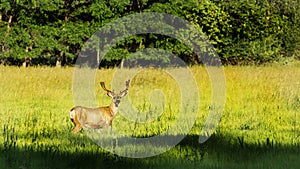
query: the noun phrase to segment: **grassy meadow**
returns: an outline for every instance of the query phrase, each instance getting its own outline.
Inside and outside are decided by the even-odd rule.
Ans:
[[[188,134],[178,145],[166,152],[157,156],[142,158],[131,158],[121,157],[104,150],[92,141],[83,131],[76,135],[72,134],[73,125],[69,118],[69,110],[74,106],[72,91],[74,68],[31,67],[27,68],[9,67],[0,66],[0,168],[36,169],[57,168],[65,169],[72,168],[170,168],[275,168],[298,168],[300,155],[300,64],[284,66],[279,65],[234,67],[229,66],[224,68],[226,79],[226,105],[218,127],[209,140],[202,144],[198,142],[200,132],[211,107],[211,84],[205,68],[200,66],[190,68],[198,86],[200,101],[199,109],[187,113],[187,119],[191,113],[197,113],[197,118],[193,127]],[[113,128],[126,135],[143,138],[157,135],[170,128],[178,116],[180,105],[180,97],[178,85],[170,76],[162,70],[154,69],[143,69],[131,81],[128,96],[132,104],[136,109],[146,112],[151,109],[151,100],[155,102],[156,97],[165,98],[164,112],[160,114],[154,113],[150,115],[151,123],[136,123],[128,121],[128,117],[120,112],[113,122]],[[108,89],[116,69],[99,69],[95,77],[95,95],[99,106],[110,104],[111,100],[99,86],[100,81],[106,82]],[[158,91],[149,97],[152,91],[160,88],[164,96]],[[150,150],[144,147],[146,152]]]

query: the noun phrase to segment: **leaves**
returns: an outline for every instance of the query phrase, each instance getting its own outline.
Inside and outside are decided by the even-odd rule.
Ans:
[[[152,28],[159,29],[162,23],[156,22],[135,25],[136,31],[126,25],[109,26],[110,23],[124,16],[135,13],[154,12],[166,13],[180,17],[191,23],[201,32],[205,34],[218,53],[224,63],[231,64],[247,61],[254,61],[264,62],[277,60],[282,57],[298,56],[299,52],[300,40],[300,16],[300,8],[299,1],[293,0],[282,1],[261,0],[257,1],[239,0],[226,1],[222,0],[205,0],[201,1],[191,0],[156,1],[144,0],[126,0],[122,1],[116,0],[109,1],[105,0],[78,0],[74,1],[62,0],[0,0],[0,61],[8,57],[22,60],[29,58],[61,59],[72,64],[85,43],[96,31],[105,26],[104,36],[99,38],[97,43],[93,42],[100,54],[105,49],[100,45],[112,42],[111,36],[117,37],[127,31],[133,34],[138,30],[148,30]],[[200,64],[192,49],[186,45],[174,38],[158,34],[145,34],[132,36],[121,39],[103,59],[114,64],[134,53],[149,48],[157,48],[169,51],[177,55],[190,64]],[[179,30],[173,34],[183,33]],[[128,24],[135,21],[128,20]],[[272,45],[266,45],[265,41]]]

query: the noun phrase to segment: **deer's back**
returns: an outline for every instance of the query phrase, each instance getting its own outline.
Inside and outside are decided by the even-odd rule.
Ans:
[[[111,118],[110,111],[109,107],[88,108],[87,107],[77,106],[71,109],[71,111],[78,120],[82,126],[84,126],[94,128],[100,128],[105,126],[110,125],[112,119]],[[72,116],[71,114],[70,112],[70,116]]]

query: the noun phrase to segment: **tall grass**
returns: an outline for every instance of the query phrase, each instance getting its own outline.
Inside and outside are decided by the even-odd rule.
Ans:
[[[190,68],[196,80],[200,95],[200,108],[193,113],[197,113],[197,119],[194,126],[185,139],[172,149],[158,156],[142,159],[132,159],[120,157],[110,153],[98,146],[83,132],[78,135],[70,134],[73,127],[69,119],[69,109],[73,107],[72,82],[74,68],[60,68],[38,67],[25,69],[16,67],[0,67],[0,168],[99,168],[103,167],[110,168],[123,167],[128,168],[132,166],[148,168],[180,168],[184,167],[192,168],[295,168],[299,165],[300,147],[299,123],[300,119],[300,68],[298,64],[289,66],[235,67],[225,67],[226,81],[226,104],[222,118],[217,129],[209,140],[203,144],[198,144],[198,136],[202,128],[211,106],[211,85],[205,68],[199,66]],[[132,79],[128,96],[131,102],[148,119],[147,123],[134,123],[136,119],[120,112],[113,123],[113,127],[125,134],[137,137],[150,137],[164,132],[171,126],[177,117],[180,106],[180,97],[179,88],[175,80],[162,70],[154,69],[143,69]],[[110,104],[110,100],[99,86],[99,81],[107,82],[107,87],[111,87],[109,83],[115,75],[116,69],[102,69],[96,72],[95,81],[95,93],[99,106]],[[160,97],[159,101],[165,97],[164,112],[158,113],[154,111],[150,114],[144,113],[151,111],[151,101],[155,103],[156,97]],[[161,91],[152,93],[157,89]],[[139,117],[143,117],[140,113]]]

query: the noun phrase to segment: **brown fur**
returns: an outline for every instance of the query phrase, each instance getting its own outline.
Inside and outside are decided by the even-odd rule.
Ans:
[[[88,128],[97,129],[104,128],[108,127],[112,125],[112,122],[116,115],[118,111],[118,107],[120,102],[120,99],[127,94],[128,90],[129,83],[129,79],[126,83],[126,89],[118,94],[113,93],[109,90],[107,90],[103,82],[100,83],[102,87],[107,93],[108,96],[112,98],[112,102],[110,106],[94,108],[90,108],[79,106],[73,107],[70,111],[70,118],[73,123],[76,127],[72,130],[74,134],[78,133],[82,128]]]

